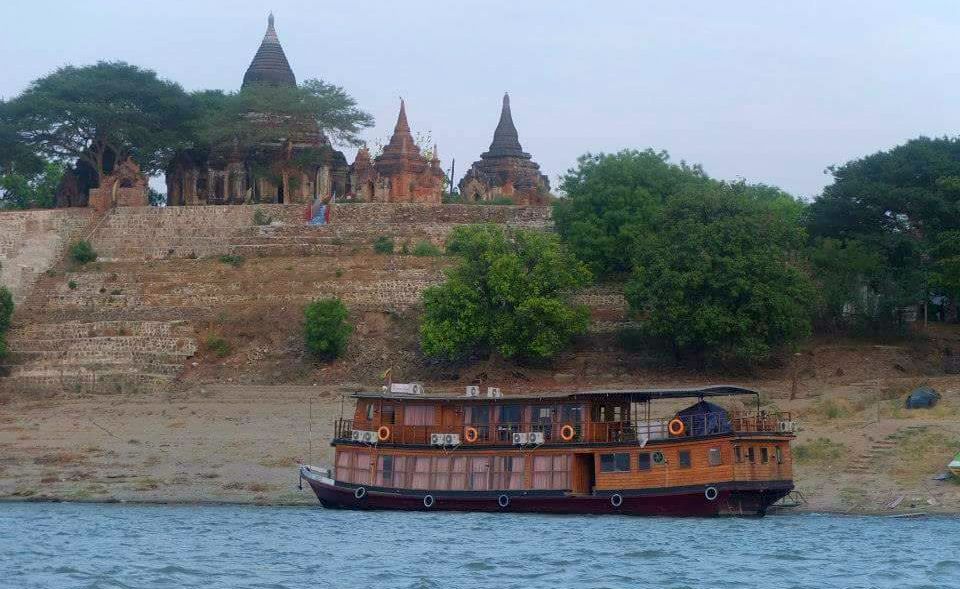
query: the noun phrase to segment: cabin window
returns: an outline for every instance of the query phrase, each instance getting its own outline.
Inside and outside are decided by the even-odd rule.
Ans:
[[[498,433],[498,437],[500,441],[511,441],[513,433],[520,431],[523,417],[523,407],[519,405],[505,405],[500,407],[498,418],[499,422],[497,427]]]
[[[749,463],[755,463],[755,450],[753,446],[747,448],[746,456]]]
[[[495,463],[493,489],[523,489],[523,481],[524,461],[523,457],[505,456],[495,457]]]
[[[378,481],[381,485],[388,481],[392,484],[393,476],[393,466],[394,456],[383,456],[379,458],[380,480]]]
[[[357,484],[366,485],[370,484],[370,473],[371,457],[368,452],[340,451],[337,456],[337,463],[336,474],[337,480],[350,483]]]
[[[427,456],[418,456],[407,458],[408,464],[413,461],[413,473],[411,479],[411,488],[418,489],[428,489],[430,484],[431,464],[431,457]]]
[[[437,490],[445,490],[449,489],[449,485],[451,461],[450,457],[435,457],[431,475],[432,481],[430,487]]]
[[[738,463],[742,463],[743,459],[742,456],[741,447],[737,444],[734,448],[735,462]]]
[[[466,406],[464,413],[464,423],[477,429],[478,435],[478,441],[484,442],[489,441],[490,407],[485,405],[478,405],[476,406]]]
[[[722,456],[720,448],[710,448],[708,451],[708,464],[711,466],[718,466],[722,464]]]
[[[565,405],[561,407],[561,421],[564,423],[568,423],[574,426],[575,428],[582,423],[584,411],[582,406],[578,405]]]
[[[769,462],[769,452],[767,447],[761,447],[760,451],[761,463],[765,464]]]
[[[467,457],[456,457],[451,459],[450,468],[449,488],[452,490],[463,490],[467,489]]]
[[[408,459],[403,456],[381,456],[378,460],[378,466],[376,480],[376,485],[387,487],[406,487],[405,472],[405,467]]]
[[[630,455],[626,453],[618,453],[614,454],[600,454],[600,468],[601,472],[626,472],[630,470]]]
[[[643,452],[639,454],[638,467],[639,470],[647,470],[651,469],[651,457],[650,453]]]
[[[541,490],[546,489],[565,489],[569,488],[569,456],[563,455],[559,456],[534,456],[533,461],[533,473],[532,488]]]
[[[365,407],[366,419],[368,421],[372,421],[374,416],[374,405],[372,402],[368,402]]]
[[[406,405],[404,412],[404,426],[427,426],[434,425],[435,421],[435,407],[432,405]]]
[[[481,457],[474,457],[469,459],[469,476],[470,489],[475,490],[488,490],[490,487],[490,456],[483,456]]]
[[[381,409],[381,423],[389,425],[392,425],[396,423],[396,407],[393,403],[388,403],[383,405]]]
[[[782,451],[781,447],[777,446],[774,448],[775,454],[775,459],[777,464],[782,464],[783,462],[783,458]]]
[[[688,450],[680,450],[679,453],[679,464],[680,468],[689,468],[692,466],[691,457],[691,452]]]
[[[545,440],[551,440],[553,437],[553,425],[554,409],[551,407],[541,407],[532,407],[532,418],[531,431],[543,432]]]

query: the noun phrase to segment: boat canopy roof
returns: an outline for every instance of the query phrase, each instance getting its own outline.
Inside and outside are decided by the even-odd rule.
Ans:
[[[701,387],[683,388],[640,389],[609,390],[605,389],[570,392],[546,392],[534,394],[514,395],[505,395],[501,397],[488,397],[483,395],[476,397],[468,397],[464,395],[446,394],[409,394],[380,391],[354,393],[352,397],[360,399],[371,399],[417,401],[460,402],[505,402],[561,400],[590,400],[606,397],[637,402],[645,402],[658,399],[672,399],[718,397],[748,395],[759,396],[759,391],[735,385],[710,385]]]

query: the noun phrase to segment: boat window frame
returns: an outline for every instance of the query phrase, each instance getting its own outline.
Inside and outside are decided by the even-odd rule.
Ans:
[[[601,453],[599,457],[600,473],[616,473],[631,472],[630,455],[628,452],[610,452],[608,453]],[[611,456],[613,469],[604,469],[604,456]],[[625,461],[621,457],[625,457]]]
[[[712,447],[708,449],[707,457],[708,459],[708,465],[712,467],[721,466],[723,463],[723,455],[721,447]]]
[[[755,450],[754,446],[747,446],[747,450],[746,454],[747,462],[751,464],[756,464],[756,459]]]
[[[782,448],[778,445],[779,446],[774,446],[775,454],[776,464],[783,464],[783,455]]]
[[[689,450],[678,450],[678,467],[680,468],[687,469],[692,468],[692,452]]]
[[[639,452],[638,455],[638,470],[643,471],[652,470],[653,463],[652,458],[652,453],[648,452]]]
[[[733,445],[734,453],[735,463],[743,463],[743,454],[740,445]]]
[[[760,451],[760,464],[768,464],[770,460],[769,448],[765,446],[761,446]]]

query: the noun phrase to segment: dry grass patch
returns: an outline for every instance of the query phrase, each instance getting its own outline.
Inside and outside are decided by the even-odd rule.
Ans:
[[[269,468],[282,468],[296,466],[297,462],[295,458],[291,457],[273,458],[268,457],[258,462],[258,465]]]
[[[802,464],[814,464],[820,466],[834,466],[844,459],[848,457],[849,451],[845,444],[823,437],[821,437],[806,443],[795,445],[792,449],[793,456],[797,463]]]

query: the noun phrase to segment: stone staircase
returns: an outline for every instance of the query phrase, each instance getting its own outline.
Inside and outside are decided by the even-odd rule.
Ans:
[[[5,362],[9,377],[2,380],[4,387],[20,392],[47,392],[61,390],[76,392],[112,393],[129,392],[154,392],[166,389],[182,369],[185,360],[194,354],[197,350],[190,324],[178,321],[71,321],[67,322],[31,324],[14,329],[8,336],[10,354]]]
[[[863,474],[878,472],[877,463],[891,456],[904,438],[926,429],[926,426],[906,426],[880,440],[876,440],[863,452],[852,459],[847,466],[847,471],[852,473]]]

